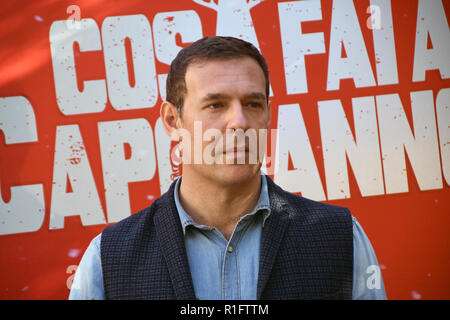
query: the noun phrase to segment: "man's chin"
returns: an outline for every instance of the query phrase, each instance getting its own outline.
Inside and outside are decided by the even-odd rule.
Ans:
[[[217,172],[224,183],[229,184],[239,184],[247,182],[259,174],[260,169],[261,165],[235,164],[229,164],[217,166]]]
[[[209,165],[183,165],[183,173],[191,172],[188,175],[192,177],[196,176],[205,178],[210,181],[225,186],[232,186],[246,183],[250,181],[260,174],[261,163],[253,164],[216,164]]]

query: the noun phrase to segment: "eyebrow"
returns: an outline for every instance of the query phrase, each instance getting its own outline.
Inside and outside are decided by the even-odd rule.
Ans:
[[[231,96],[226,94],[218,93],[210,93],[201,99],[201,100],[205,102],[215,100],[227,100],[231,98]]]
[[[226,94],[218,93],[210,93],[201,99],[204,102],[215,100],[227,100],[231,99],[231,96]],[[265,100],[267,99],[265,94],[258,92],[251,92],[253,93],[246,94],[243,99],[252,99]]]
[[[252,99],[267,100],[267,98],[265,94],[258,92],[253,92],[245,96],[246,99]]]

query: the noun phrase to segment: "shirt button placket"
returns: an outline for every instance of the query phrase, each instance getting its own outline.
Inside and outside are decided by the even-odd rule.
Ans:
[[[239,299],[240,294],[239,293],[238,274],[237,263],[235,253],[236,247],[235,249],[235,244],[232,239],[228,244],[226,248],[224,260],[224,282],[225,280],[224,287],[224,295],[225,299],[230,300]]]

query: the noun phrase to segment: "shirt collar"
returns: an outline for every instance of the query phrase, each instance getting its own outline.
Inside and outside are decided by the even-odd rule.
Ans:
[[[271,213],[270,206],[268,189],[266,177],[264,174],[261,174],[261,190],[259,198],[253,210],[249,213],[245,215],[245,217],[253,215],[261,211],[263,215],[263,227],[266,220]],[[179,188],[182,176],[181,176],[176,179],[176,183],[174,193],[175,202],[176,206],[179,216],[184,234],[186,233],[186,226],[193,225],[201,229],[213,229],[203,225],[196,224],[190,216],[183,208],[179,200]]]

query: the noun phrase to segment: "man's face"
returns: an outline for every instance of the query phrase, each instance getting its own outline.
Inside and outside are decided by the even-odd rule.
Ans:
[[[188,66],[185,77],[187,92],[185,96],[183,109],[180,123],[180,127],[190,132],[192,150],[194,151],[194,137],[202,140],[202,154],[209,145],[210,154],[215,162],[206,164],[203,157],[201,163],[183,164],[183,174],[188,173],[198,175],[220,184],[227,185],[238,184],[247,181],[258,174],[262,160],[258,157],[257,161],[250,161],[250,154],[253,149],[249,144],[249,138],[244,144],[226,145],[230,141],[226,134],[235,130],[247,132],[252,131],[258,133],[259,129],[268,129],[270,122],[270,111],[267,103],[265,75],[256,61],[248,57],[227,60],[213,60],[194,63]],[[223,134],[222,140],[214,139],[203,141],[203,133],[216,129]],[[200,125],[202,129],[202,137],[195,137]],[[193,128],[196,121],[197,131]],[[212,144],[216,146],[211,149]],[[258,145],[257,141],[252,141]]]

